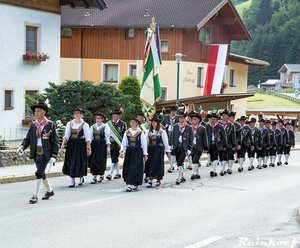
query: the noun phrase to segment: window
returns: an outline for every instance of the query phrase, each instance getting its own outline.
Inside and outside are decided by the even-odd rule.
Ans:
[[[13,91],[11,90],[5,90],[5,110],[9,110],[13,109]]]
[[[202,67],[198,67],[197,74],[197,86],[198,88],[202,88],[204,87],[204,83],[203,76],[204,68]]]
[[[206,44],[211,44],[212,42],[212,28],[210,27],[204,27],[200,29],[200,35],[199,39],[201,43]]]
[[[135,30],[133,29],[128,29],[128,37],[129,39],[133,39],[135,35]]]
[[[161,53],[168,53],[168,41],[161,41]]]
[[[137,65],[135,64],[129,64],[129,70],[128,75],[131,76],[137,76]]]
[[[230,69],[230,74],[229,83],[230,87],[236,87],[235,76],[235,70],[234,69]]]
[[[36,52],[37,50],[37,39],[38,27],[30,26],[26,26],[26,51],[29,52]]]
[[[118,83],[119,73],[119,66],[116,64],[106,64],[105,63],[104,68],[103,82],[108,83]]]
[[[161,87],[162,94],[160,100],[161,101],[167,101],[167,87]]]
[[[70,28],[62,28],[61,31],[61,37],[66,38],[71,38],[72,36],[72,29]]]

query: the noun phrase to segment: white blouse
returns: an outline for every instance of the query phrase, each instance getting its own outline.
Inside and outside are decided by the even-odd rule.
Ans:
[[[84,121],[82,119],[80,123],[75,123],[75,120],[71,120],[73,121],[69,121],[66,126],[64,138],[66,138],[68,140],[70,138],[72,129],[77,129],[81,126]],[[85,122],[83,125],[84,136],[86,141],[86,142],[91,141],[90,133],[89,129],[89,125]]]
[[[168,136],[165,130],[161,129],[160,131],[161,131],[162,140],[164,145],[165,152],[168,153],[166,152],[171,152],[168,140]],[[149,132],[148,130],[146,134],[147,139],[147,143],[149,143],[149,134],[150,130]],[[153,134],[157,134],[157,132],[158,131],[154,130],[150,132],[152,132]]]
[[[95,123],[95,124],[91,126],[89,131],[91,140],[95,139],[94,138],[94,129],[98,131],[99,130],[101,129],[104,124],[104,126],[105,140],[107,145],[111,144],[110,143],[110,129],[107,125],[107,124],[102,123],[99,127],[97,123]]]
[[[146,156],[148,155],[147,150],[147,141],[146,136],[143,131],[142,133],[141,131],[141,144],[143,151],[144,156]],[[120,153],[125,152],[128,145],[128,139],[126,133],[125,131],[125,133],[122,140],[121,148]],[[129,129],[129,133],[130,131],[131,135],[135,135],[137,132],[141,130],[141,129],[138,128],[137,130],[132,130],[130,127]]]

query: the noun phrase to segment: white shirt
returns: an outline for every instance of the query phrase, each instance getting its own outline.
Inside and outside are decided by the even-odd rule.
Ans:
[[[167,134],[165,130],[161,129],[160,131],[161,131],[162,140],[164,145],[165,152],[171,152],[168,140],[168,138]],[[149,131],[150,133],[149,129],[146,134],[147,139],[147,143],[149,143]],[[155,130],[152,131],[153,134],[157,134],[157,131]]]
[[[110,144],[110,128],[105,124],[103,123],[99,126],[96,122],[95,124],[91,126],[89,132],[90,130],[90,137],[92,141],[94,138],[94,129],[98,131],[99,130],[104,126],[105,140],[107,145]]]
[[[69,139],[71,135],[71,129],[77,129],[81,126],[84,121],[82,119],[80,123],[75,123],[75,120],[71,120],[73,121],[68,122],[66,126],[65,134],[64,138]],[[84,136],[86,141],[86,142],[91,141],[90,133],[89,129],[89,125],[85,122],[83,125]]]
[[[143,151],[144,156],[148,155],[147,150],[147,141],[146,136],[143,131],[141,134],[141,144]],[[126,133],[128,132],[125,132],[125,133],[122,140],[121,148],[120,153],[125,152],[128,145],[128,139]],[[137,130],[132,130],[130,127],[128,131],[132,134],[131,135],[135,136],[134,135],[140,130],[142,129],[138,128]]]

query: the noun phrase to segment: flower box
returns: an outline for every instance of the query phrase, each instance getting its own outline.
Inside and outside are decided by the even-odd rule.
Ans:
[[[35,52],[25,52],[27,53],[23,54],[23,60],[26,61],[34,61],[41,62],[45,61],[50,58],[47,54],[43,53]]]

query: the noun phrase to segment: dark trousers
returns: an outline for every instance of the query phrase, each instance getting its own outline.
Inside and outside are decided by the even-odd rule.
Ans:
[[[181,148],[177,148],[175,151],[175,154],[176,158],[177,166],[183,166],[184,161],[186,156],[185,149],[184,151],[183,147],[179,147]]]
[[[217,161],[219,157],[220,152],[217,148],[215,144],[211,144],[209,148],[210,159],[213,163],[213,161]]]
[[[192,159],[192,163],[195,164],[199,164],[199,161],[201,157],[202,153],[202,151],[201,151],[194,146],[192,150],[192,155],[191,153]]]
[[[285,146],[284,149],[284,154],[286,154],[290,155],[291,146]]]
[[[37,169],[35,173],[36,179],[46,179],[46,175],[45,170],[49,161],[50,160],[45,159],[43,155],[36,155],[36,157],[34,159],[36,166]]]
[[[227,149],[222,149],[220,152],[220,159],[221,163],[223,161],[228,161],[229,160],[228,157],[229,154],[228,153],[230,149],[226,148]]]
[[[245,158],[245,155],[248,147],[243,145],[241,145],[241,149],[239,150],[237,150],[237,158]]]
[[[277,147],[276,149],[276,147],[272,147],[271,149],[270,147],[269,154],[271,156],[276,156]]]
[[[281,144],[279,147],[278,145],[277,154],[283,154],[284,150],[284,148]]]
[[[235,160],[234,156],[235,152],[236,151],[231,149],[233,148],[228,148],[228,160]]]
[[[119,153],[120,149],[119,145],[115,142],[112,142],[110,146],[111,156],[112,163],[118,163],[119,161]]]
[[[247,152],[249,158],[254,158],[255,157],[256,149],[252,149],[254,150],[252,152],[251,147],[248,147]]]

